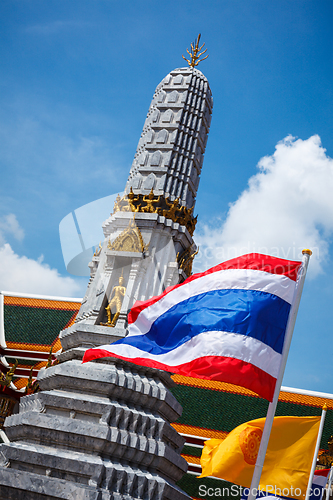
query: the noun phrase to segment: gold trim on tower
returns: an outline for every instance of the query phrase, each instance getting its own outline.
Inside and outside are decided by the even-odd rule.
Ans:
[[[178,254],[177,257],[176,261],[178,264],[179,269],[183,270],[185,274],[189,277],[192,273],[192,269],[194,257],[198,254],[199,250],[199,248],[193,253],[191,255],[191,248],[187,250],[181,255]]]
[[[165,198],[162,196],[154,196],[153,190],[151,190],[148,196],[140,194],[135,196],[131,187],[131,189],[128,195],[124,195],[122,198],[118,195],[114,205],[113,215],[117,212],[127,212],[131,211],[135,213],[139,212],[144,213],[155,213],[182,225],[187,228],[191,236],[193,235],[197,221],[197,216],[193,218],[193,208],[195,207],[187,208],[179,203],[179,198],[177,198],[173,201],[170,201],[170,198]]]
[[[145,245],[140,231],[136,225],[134,217],[129,223],[128,227],[117,237],[112,244],[109,239],[108,244],[108,249],[114,251],[134,252],[143,253],[147,251],[149,245]]]

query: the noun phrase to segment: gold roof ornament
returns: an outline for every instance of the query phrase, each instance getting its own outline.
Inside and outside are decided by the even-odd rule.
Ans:
[[[178,263],[179,267],[179,269],[183,270],[185,274],[189,277],[192,273],[192,268],[194,257],[198,254],[199,250],[199,246],[196,251],[191,254],[192,248],[192,246],[184,252],[180,257],[179,255],[179,251],[176,258],[176,262]]]
[[[109,239],[108,244],[108,249],[114,251],[123,251],[132,252],[145,253],[148,249],[149,245],[145,245],[140,231],[135,222],[134,216],[129,222],[128,227],[111,243]]]
[[[320,465],[326,467],[330,467],[333,463],[333,436],[331,435],[328,441],[328,451],[324,451],[324,453],[321,453],[318,458],[318,465]]]
[[[199,43],[201,35],[202,34],[199,34],[195,42],[191,44],[191,48],[192,52],[190,52],[187,48],[186,50],[189,55],[191,58],[191,60],[189,60],[182,55],[183,59],[186,60],[190,67],[194,68],[195,67],[202,61],[208,58],[208,53],[204,58],[200,59],[201,56],[206,53],[207,49],[207,47],[204,51],[200,52],[203,48],[205,44],[205,43],[200,47],[199,48]]]
[[[100,240],[99,246],[95,248],[95,251],[93,255],[94,256],[96,257],[100,255],[102,248],[101,242]]]
[[[37,377],[34,381],[33,378],[33,371],[38,363],[36,365],[32,366],[30,372],[27,385],[26,384],[25,390],[25,394],[29,395],[34,393],[39,392],[39,385],[37,381]]]
[[[16,369],[18,365],[18,361],[16,358],[15,362],[10,369],[6,374],[0,374],[0,387],[2,387],[2,391],[3,391],[5,387],[10,387]]]
[[[52,366],[52,354],[53,346],[51,346],[51,350],[50,348],[48,359],[46,364],[45,369],[50,368],[48,367]]]

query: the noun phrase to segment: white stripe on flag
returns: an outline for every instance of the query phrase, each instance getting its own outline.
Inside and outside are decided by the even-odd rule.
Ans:
[[[295,281],[283,275],[279,275],[250,269],[228,269],[215,272],[204,276],[184,284],[170,292],[156,302],[147,307],[140,312],[136,321],[128,326],[129,333],[128,336],[143,334],[149,331],[154,321],[176,304],[196,295],[214,290],[234,289],[249,290],[257,290],[275,295],[291,304],[295,288]]]
[[[157,355],[137,348],[128,344],[116,344],[106,345],[96,349],[102,349],[110,352],[110,357],[113,353],[126,358],[146,358],[154,360],[167,365],[171,367],[181,365],[206,356],[220,356],[234,358],[252,364],[275,378],[277,377],[281,359],[281,355],[262,342],[251,337],[233,333],[217,331],[210,331],[201,333],[178,347],[167,353]]]

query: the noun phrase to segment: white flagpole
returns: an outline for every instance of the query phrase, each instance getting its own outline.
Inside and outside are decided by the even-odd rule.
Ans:
[[[333,465],[331,465],[330,473],[329,475],[328,484],[326,490],[326,496],[325,500],[329,500],[330,496],[330,492],[332,483],[333,475]]]
[[[293,333],[302,292],[309,261],[312,251],[308,249],[302,251],[303,257],[302,264],[297,278],[294,296],[287,324],[280,368],[276,383],[274,395],[272,402],[269,405],[267,413],[259,450],[252,478],[249,495],[247,500],[253,500],[256,498],[265,457],[272,426],[284,373]]]
[[[325,418],[326,417],[327,407],[326,403],[325,403],[322,409],[322,413],[321,418],[320,425],[317,438],[316,446],[313,457],[312,465],[309,477],[306,494],[305,500],[309,500],[310,495],[312,488],[313,479],[316,465],[317,463],[317,459],[322,435]]]

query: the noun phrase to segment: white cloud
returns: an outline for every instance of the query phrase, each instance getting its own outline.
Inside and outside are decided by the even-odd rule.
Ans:
[[[15,215],[16,214],[8,214],[0,218],[0,245],[4,244],[6,240],[5,239],[5,235],[8,234],[14,236],[18,241],[22,241],[24,237],[24,231],[20,226]]]
[[[79,281],[69,277],[62,277],[56,269],[52,269],[46,264],[42,264],[43,255],[37,261],[26,257],[17,255],[7,242],[0,249],[0,290],[21,293],[31,293],[41,295],[47,295],[69,297],[79,297],[83,294]]]
[[[274,154],[261,159],[258,164],[259,172],[248,180],[248,188],[242,192],[237,201],[231,204],[225,220],[219,227],[207,225],[195,236],[201,250],[197,267],[206,268],[241,254],[255,252],[266,253],[288,259],[300,259],[303,247],[314,250],[309,272],[314,276],[322,271],[322,265],[328,257],[330,239],[333,232],[333,160],[327,156],[318,134],[306,140],[296,139],[290,136],[278,143]]]

